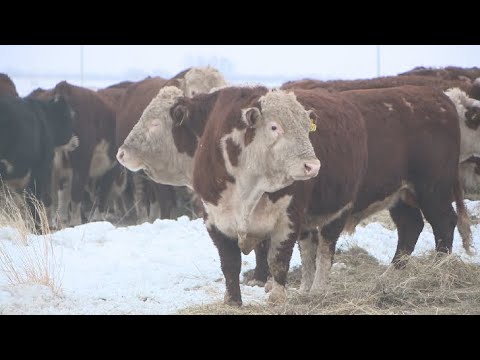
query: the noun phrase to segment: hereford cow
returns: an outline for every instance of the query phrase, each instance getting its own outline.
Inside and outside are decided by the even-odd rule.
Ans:
[[[28,98],[0,97],[0,178],[9,185],[13,186],[17,190],[26,190],[44,203],[47,208],[51,206],[51,183],[52,165],[55,147],[63,146],[71,140],[72,134],[73,111],[64,98],[60,96],[48,101],[39,100]],[[34,212],[36,220],[39,221],[38,214]],[[29,207],[34,208],[30,198]]]
[[[413,75],[433,77],[441,78],[447,80],[457,80],[470,82],[474,80],[480,76],[480,68],[476,67],[470,68],[464,68],[458,67],[451,66],[443,68],[433,68],[417,67],[404,73],[400,73],[399,76],[408,76]]]
[[[269,261],[276,282],[270,300],[274,302],[284,297],[284,289],[291,253],[300,229],[305,198],[299,195],[292,200],[296,184],[288,186],[296,180],[306,180],[316,175],[320,166],[307,136],[310,121],[308,113],[293,95],[280,91],[269,92],[265,87],[249,88],[225,88],[206,95],[199,95],[191,99],[181,97],[182,93],[174,88],[168,87],[161,90],[157,97],[147,109],[119,151],[118,158],[124,165],[133,170],[144,169],[155,181],[177,185],[192,185],[205,204],[207,228],[219,252],[227,286],[225,301],[230,304],[241,304],[239,283],[240,263],[240,250],[247,254],[260,243],[271,238]],[[336,115],[342,120],[325,125],[322,145],[328,153],[335,154],[339,144],[332,143],[331,133],[342,132],[351,132],[352,146],[342,146],[340,158],[361,156],[363,149],[353,146],[363,138],[355,125],[354,118],[348,127],[343,123],[349,114],[348,104],[335,104],[336,110],[345,116]],[[344,198],[340,190],[350,192],[356,189],[350,183],[362,177],[354,171],[361,167],[362,161],[349,161],[347,167],[333,168],[326,172],[336,177],[347,169],[354,172],[354,177],[343,176],[343,184],[338,186],[339,194],[337,204],[326,204],[324,210],[337,213]],[[319,115],[332,116],[333,112]],[[262,166],[246,166],[257,163]]]
[[[118,144],[122,144],[147,107],[163,86],[174,86],[182,90],[185,96],[192,96],[196,94],[208,92],[213,88],[226,85],[226,81],[218,70],[210,67],[195,67],[184,70],[167,81],[149,78],[143,81],[129,87],[123,101],[123,106],[118,119],[117,137]],[[172,188],[166,188],[167,183],[161,183],[157,184],[145,179],[143,175],[134,173],[132,175],[133,189],[138,221],[142,221],[147,218],[151,221],[155,220],[160,213],[162,218],[169,217],[173,204],[175,204],[175,196]],[[117,188],[115,193],[121,193],[123,189]]]
[[[17,93],[15,85],[8,75],[1,73],[0,74],[0,96],[9,96],[18,97],[18,93]]]
[[[382,209],[388,208],[398,231],[398,245],[393,261],[399,267],[404,266],[403,255],[410,255],[413,250],[424,225],[422,213],[431,225],[435,236],[436,250],[442,252],[451,252],[454,228],[457,223],[457,216],[451,204],[452,198],[456,201],[458,216],[458,229],[462,237],[464,247],[467,253],[471,254],[471,233],[460,187],[458,169],[460,145],[460,133],[457,113],[449,98],[440,91],[427,87],[404,86],[397,88],[349,91],[340,94],[357,107],[365,118],[368,134],[368,169],[351,215],[347,221],[346,230],[351,232],[361,220]],[[317,277],[319,266],[323,272],[332,265],[336,244],[320,235],[318,246],[312,241],[300,243],[302,254],[302,290],[306,292],[312,283],[311,290],[317,290],[312,279]],[[303,261],[309,255],[317,261]]]
[[[116,146],[115,139],[115,113],[102,99],[96,92],[81,87],[75,86],[63,81],[56,85],[55,89],[36,93],[35,96],[46,98],[54,97],[58,94],[62,95],[71,106],[76,114],[73,127],[79,143],[75,150],[67,152],[68,151],[57,152],[54,175],[54,179],[58,185],[58,211],[59,221],[65,225],[74,226],[82,223],[82,205],[85,191],[95,194],[96,184],[112,167],[115,161]],[[98,200],[105,198],[102,194],[96,194]],[[104,204],[98,204],[101,208]]]

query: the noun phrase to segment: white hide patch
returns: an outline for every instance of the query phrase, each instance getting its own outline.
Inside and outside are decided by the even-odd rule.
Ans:
[[[111,169],[114,163],[109,157],[108,152],[110,145],[104,138],[95,146],[93,153],[90,165],[89,173],[89,177],[93,178],[97,178],[103,176],[107,171]]]
[[[448,96],[455,106],[458,114],[461,136],[460,157],[459,161],[463,162],[471,156],[475,156],[480,157],[480,143],[479,139],[480,133],[478,129],[476,130],[468,128],[465,123],[466,119],[465,114],[467,110],[467,107],[476,107],[480,108],[480,101],[470,98],[465,92],[458,88],[451,88],[443,92]]]
[[[389,111],[393,111],[394,109],[393,110],[393,105],[389,103],[383,103],[385,106]]]
[[[414,112],[414,109],[413,105],[404,98],[402,96],[402,99],[405,105],[409,108],[412,113]]]

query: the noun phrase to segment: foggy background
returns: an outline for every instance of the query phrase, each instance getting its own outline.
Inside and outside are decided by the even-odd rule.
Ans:
[[[160,76],[168,78],[188,67],[210,65],[218,68],[231,83],[260,83],[270,86],[277,86],[286,81],[310,77],[322,80],[368,78],[379,76],[395,75],[418,66],[433,67],[456,66],[467,67],[480,66],[480,46],[476,45],[305,45],[205,45],[150,45],[2,45],[0,49],[0,72],[6,73],[12,78],[20,95],[25,96],[37,87],[50,88],[62,80],[66,80],[70,83],[96,89],[124,80],[138,81],[148,76]]]

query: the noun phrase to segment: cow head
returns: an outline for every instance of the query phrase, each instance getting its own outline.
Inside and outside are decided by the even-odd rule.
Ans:
[[[183,91],[185,96],[192,97],[198,94],[204,93],[208,93],[211,89],[220,87],[228,85],[223,76],[217,69],[210,67],[193,67],[185,73],[184,78],[179,80],[181,84],[180,86]]]
[[[314,114],[306,110],[297,100],[295,94],[280,90],[273,90],[261,97],[257,103],[250,107],[241,109],[241,118],[246,127],[242,130],[235,130],[231,135],[232,141],[241,148],[238,167],[228,166],[235,177],[241,173],[247,171],[262,183],[262,190],[268,192],[276,191],[291,184],[296,180],[306,180],[316,176],[320,168],[320,162],[317,158],[309,138],[309,134]]]
[[[55,146],[62,146],[67,144],[72,139],[73,133],[73,123],[74,113],[72,108],[67,102],[63,96],[58,95],[49,101],[49,115],[48,119],[52,126],[54,137]]]
[[[161,89],[157,95],[143,113],[141,117],[117,152],[117,159],[121,164],[130,170],[135,172],[143,169],[147,175],[157,182],[172,185],[189,185],[193,164],[192,154],[180,153],[175,144],[172,134],[179,124],[172,119],[171,109],[178,98],[182,97],[182,91],[176,87],[170,86]]]

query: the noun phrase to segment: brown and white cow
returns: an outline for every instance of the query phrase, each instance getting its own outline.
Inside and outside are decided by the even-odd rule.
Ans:
[[[398,236],[398,245],[393,261],[396,266],[403,266],[402,256],[411,254],[424,225],[422,213],[431,225],[435,236],[436,250],[442,252],[450,252],[452,248],[453,233],[457,220],[457,216],[451,204],[452,198],[456,201],[458,214],[458,229],[462,237],[464,249],[470,254],[472,249],[468,216],[464,204],[459,182],[458,166],[460,145],[460,129],[456,110],[449,99],[442,91],[427,87],[404,86],[396,88],[346,91],[340,94],[358,108],[365,119],[368,133],[368,168],[351,215],[347,221],[346,230],[351,232],[361,220],[378,211],[387,208],[397,228]],[[329,268],[333,259],[335,247],[333,242],[320,235],[318,246],[312,241],[300,243],[302,255],[302,290],[306,292],[313,281],[312,290],[318,290],[311,274],[318,273],[318,267]],[[313,261],[303,261],[309,255],[317,260],[314,267]],[[327,259],[328,265],[321,259]]]
[[[281,88],[290,89],[325,89],[329,91],[342,91],[366,89],[376,89],[394,87],[404,85],[415,85],[432,87],[438,89],[445,90],[447,94],[455,104],[457,108],[459,117],[461,132],[461,140],[460,163],[471,156],[480,156],[479,149],[480,151],[480,131],[476,131],[478,126],[470,118],[475,117],[479,110],[480,102],[480,79],[471,82],[470,77],[463,81],[459,72],[462,68],[448,68],[444,69],[436,69],[441,73],[431,76],[426,76],[432,73],[433,69],[421,69],[426,71],[425,75],[422,71],[418,76],[415,71],[401,76],[379,77],[379,78],[355,80],[342,80],[324,81],[308,79],[297,81],[286,82]],[[471,165],[464,165],[460,173],[462,184],[466,181],[463,177],[467,176],[471,185],[473,180],[477,178],[472,169]],[[463,69],[468,73],[470,70],[472,78],[475,75],[475,68],[471,69]],[[477,185],[480,189],[480,180]]]
[[[73,126],[74,132],[78,138],[78,143],[69,144],[70,148],[56,151],[54,167],[54,182],[56,181],[58,189],[58,216],[61,224],[73,226],[82,223],[82,213],[81,209],[85,191],[95,192],[95,183],[101,179],[114,165],[116,148],[115,141],[115,113],[102,99],[95,91],[72,85],[63,80],[51,90],[43,91],[38,91],[31,95],[43,98],[50,98],[58,94],[64,96],[75,112],[75,117]]]
[[[18,97],[18,93],[17,93],[15,85],[9,76],[5,74],[1,73],[0,74],[0,96],[11,96]]]
[[[239,283],[240,263],[240,250],[247,254],[255,247],[258,258],[267,260],[275,280],[275,286],[269,300],[273,302],[284,299],[284,289],[291,253],[304,223],[306,208],[310,209],[308,222],[321,225],[326,233],[333,236],[344,227],[339,224],[350,210],[366,167],[366,134],[362,117],[352,105],[331,95],[307,92],[297,95],[297,99],[284,93],[268,93],[267,88],[227,88],[205,95],[198,95],[191,99],[185,98],[179,90],[171,87],[162,89],[127,139],[123,160],[126,166],[145,169],[157,181],[180,185],[194,186],[206,205],[207,227],[220,253],[222,269],[225,275],[227,288],[225,302],[233,304],[241,304]],[[254,200],[258,193],[254,190],[264,181],[284,172],[289,166],[282,166],[282,161],[269,156],[269,146],[281,153],[286,149],[276,148],[284,135],[273,122],[264,127],[265,116],[277,119],[295,114],[287,105],[268,103],[267,96],[287,97],[285,104],[292,105],[300,115],[307,108],[316,119],[317,130],[310,133],[310,139],[322,164],[319,175],[310,181],[297,181],[282,190],[266,192],[263,186],[258,203]],[[263,115],[249,120],[248,116],[257,115],[261,108]],[[315,201],[312,196],[322,196],[323,201]],[[195,173],[191,171],[195,155]],[[264,95],[263,102],[258,100]],[[275,171],[275,165],[281,167]]]
[[[180,89],[185,96],[191,96],[198,94],[207,92],[214,88],[224,86],[227,84],[223,76],[217,69],[210,67],[194,67],[184,70],[168,80],[161,80],[158,78],[150,78],[129,87],[126,94],[123,99],[122,109],[119,114],[117,133],[117,137],[118,144],[123,144],[127,136],[141,117],[144,111],[163,86],[174,86]],[[146,179],[140,174],[135,173],[131,175],[138,221],[143,221],[148,217],[151,222],[159,216],[160,214],[162,218],[169,217],[172,208],[175,201],[174,189],[166,187],[170,183],[155,183]],[[117,189],[118,193],[123,189]]]

